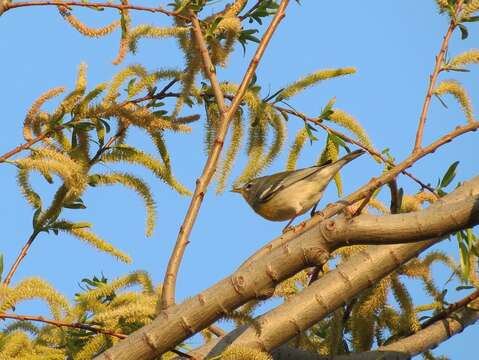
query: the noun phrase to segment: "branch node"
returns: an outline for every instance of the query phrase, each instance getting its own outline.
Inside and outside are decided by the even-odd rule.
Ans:
[[[277,273],[273,268],[271,264],[268,264],[266,268],[266,274],[272,279],[274,283],[277,283],[279,281],[279,277]]]
[[[157,346],[155,340],[155,339],[149,332],[145,332],[142,337],[145,342],[151,349],[155,351],[157,350]]]
[[[191,335],[193,335],[195,333],[195,329],[193,327],[184,316],[181,316],[180,318],[181,326]]]
[[[244,293],[245,287],[245,280],[243,276],[241,275],[235,275],[231,277],[231,282],[236,292],[241,295]]]

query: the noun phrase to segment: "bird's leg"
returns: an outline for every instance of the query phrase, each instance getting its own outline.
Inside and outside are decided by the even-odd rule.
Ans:
[[[282,232],[283,233],[285,233],[289,231],[293,230],[294,227],[290,227],[291,223],[295,220],[297,216],[296,216],[292,218],[283,229]]]

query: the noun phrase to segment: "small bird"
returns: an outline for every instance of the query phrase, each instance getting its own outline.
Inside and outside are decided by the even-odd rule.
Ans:
[[[296,217],[303,214],[313,208],[313,213],[322,196],[325,189],[337,172],[346,164],[365,153],[363,150],[356,150],[346,155],[340,159],[334,162],[329,162],[320,166],[314,166],[302,169],[282,172],[253,179],[240,187],[233,187],[232,192],[240,193],[257,214],[271,221],[281,221],[290,220],[284,230],[286,230]]]

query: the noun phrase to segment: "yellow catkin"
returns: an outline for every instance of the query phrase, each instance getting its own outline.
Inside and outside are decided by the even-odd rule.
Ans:
[[[108,25],[100,28],[93,28],[86,25],[79,20],[73,15],[71,13],[67,8],[63,6],[58,7],[60,13],[65,20],[74,28],[83,35],[91,37],[100,37],[105,36],[109,34],[115,30],[120,25],[120,21],[115,21]]]
[[[344,323],[343,319],[344,315],[344,308],[340,308],[334,312],[330,322],[328,336],[327,334],[328,355],[335,355],[342,354],[343,344],[343,329]]]
[[[240,346],[234,345],[227,348],[227,350],[222,353],[221,358],[223,360],[272,360],[272,358],[269,354],[256,349],[245,347],[247,346]]]
[[[393,276],[392,275],[391,288],[394,296],[396,300],[400,305],[403,313],[399,326],[405,331],[411,332],[415,332],[421,329],[421,327],[415,313],[413,303],[410,295],[406,288],[400,281],[397,275]]]
[[[347,129],[357,136],[358,139],[361,144],[373,150],[375,150],[370,139],[366,132],[357,119],[356,119],[351,115],[341,109],[335,108],[331,114],[328,119],[329,120]]]
[[[164,181],[179,193],[182,195],[191,195],[191,192],[176,180],[165,166],[155,158],[148,154],[125,145],[121,146],[117,146],[114,151],[104,155],[102,158],[102,162],[124,162],[141,165],[150,170],[156,176]]]
[[[65,91],[64,87],[58,87],[51,89],[46,92],[39,97],[32,105],[26,115],[23,126],[23,135],[26,141],[33,139],[31,126],[35,123],[42,122],[38,116],[41,106],[48,100],[58,95]]]
[[[133,53],[137,53],[137,44],[139,39],[146,38],[161,38],[178,36],[180,34],[184,34],[190,31],[187,27],[167,27],[163,28],[150,25],[146,24],[142,24],[130,30],[128,38],[128,49]]]
[[[317,163],[317,165],[323,164],[329,160],[333,162],[339,159],[339,146],[332,140],[329,135],[327,138],[325,147]],[[338,197],[342,196],[342,182],[341,177],[339,171],[333,178],[337,189]]]
[[[448,7],[448,0],[436,0],[436,2],[438,6],[441,11],[445,11]]]
[[[390,213],[390,210],[379,200],[375,198],[373,198],[368,202],[368,206],[377,210],[381,213],[386,214]]]
[[[375,329],[375,322],[373,314],[377,314],[385,305],[387,300],[387,294],[389,289],[391,278],[388,276],[379,281],[372,289],[359,298],[358,302],[353,309],[351,319],[351,327],[353,338],[353,345],[356,351],[368,351],[372,346]]]
[[[226,187],[226,183],[227,179],[230,174],[235,160],[240,149],[244,131],[243,127],[241,114],[238,112],[233,120],[230,144],[224,159],[222,163],[220,174],[216,191],[218,193],[223,193]]]
[[[453,96],[460,105],[466,116],[467,122],[471,123],[475,121],[474,118],[472,106],[469,96],[467,92],[464,88],[458,81],[454,80],[444,80],[438,85],[434,91],[434,94],[439,95],[448,94]]]
[[[107,336],[102,334],[98,334],[90,338],[87,342],[77,354],[75,354],[74,360],[88,360],[93,358],[97,354],[108,347],[108,340]]]
[[[297,133],[294,140],[293,144],[291,146],[286,165],[286,170],[288,171],[295,170],[296,168],[297,161],[299,157],[300,153],[304,146],[308,137],[307,132],[305,128],[301,128]]]
[[[126,254],[116,249],[115,247],[99,237],[95,234],[91,232],[81,228],[74,228],[66,231],[75,237],[86,242],[90,245],[113,256],[119,260],[125,263],[131,263],[131,258]]]
[[[141,79],[147,78],[148,73],[144,67],[135,63],[134,65],[131,65],[120,71],[114,76],[112,81],[111,81],[109,89],[106,94],[103,101],[103,105],[105,106],[115,101],[119,94],[118,92],[122,84],[127,80],[132,77],[136,76]]]
[[[94,185],[107,185],[120,184],[132,189],[140,195],[144,199],[147,214],[146,223],[146,236],[152,236],[155,225],[156,217],[156,206],[149,187],[142,179],[127,173],[112,173],[110,174],[104,174],[94,175],[89,178],[94,179]]]
[[[340,76],[348,75],[356,73],[356,69],[352,67],[347,68],[333,69],[320,70],[308,75],[301,79],[285,87],[283,91],[278,95],[277,99],[278,101],[290,99],[292,97],[303,91],[307,88],[312,86],[324,80]]]
[[[121,9],[121,38],[118,52],[116,58],[111,62],[115,65],[120,64],[125,58],[128,50],[129,38],[131,19],[129,15],[129,11],[125,9]],[[121,0],[122,5],[128,5],[128,0]]]
[[[49,283],[42,279],[38,278],[26,278],[14,286],[16,287],[3,288],[0,294],[0,311],[5,312],[16,306],[19,302],[34,299],[40,299],[46,302],[49,306],[50,311],[55,319],[59,319],[69,310],[70,306],[66,298],[55,290]]]
[[[438,199],[436,195],[428,191],[422,191],[415,195],[415,196],[421,203],[422,204],[426,203],[424,202],[432,203],[436,202]]]
[[[462,65],[475,64],[479,64],[479,49],[471,49],[458,55],[451,60],[445,67],[446,69],[453,68],[462,68]]]
[[[98,297],[107,296],[113,292],[118,290],[136,285],[140,285],[146,293],[151,293],[153,290],[151,279],[148,273],[143,271],[137,271],[113,280],[107,284],[97,288],[92,289],[78,296],[78,301],[82,302],[91,300],[95,301]]]
[[[271,165],[273,161],[278,155],[282,148],[285,141],[286,133],[286,128],[283,121],[277,113],[268,105],[265,110],[268,122],[272,129],[273,130],[272,141],[267,154],[264,157],[261,162],[260,168],[264,169]]]
[[[472,15],[479,10],[479,0],[472,0],[467,3],[468,4],[463,5],[461,13],[463,18],[466,18]]]
[[[410,212],[417,211],[421,209],[421,203],[415,196],[407,195],[403,195],[402,199],[401,208],[401,212],[405,213]]]

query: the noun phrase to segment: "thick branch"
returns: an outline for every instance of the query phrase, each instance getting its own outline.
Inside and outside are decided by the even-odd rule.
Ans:
[[[431,239],[411,244],[372,246],[356,254],[332,271],[327,273],[300,293],[281,305],[256,319],[253,325],[236,329],[225,337],[212,342],[189,355],[196,356],[205,356],[212,357],[221,353],[230,344],[245,346],[267,351],[271,351],[296,336],[298,332],[306,330],[364,290],[442,238],[443,233],[435,233],[439,229],[437,221],[454,232],[454,226],[468,227],[467,222],[472,220],[473,224],[479,223],[479,176],[455,192],[442,199],[426,210],[412,214],[393,215],[383,216],[388,225],[376,223],[377,227],[382,229],[386,238],[390,233],[400,239],[405,230],[410,241],[415,237],[414,232],[420,232],[425,236],[440,235]],[[326,241],[341,241],[350,234],[353,240],[365,230],[352,224],[348,227],[331,226],[333,219],[321,223],[319,232]],[[414,334],[418,340],[411,340],[416,347],[425,345],[421,351],[425,351],[437,344],[439,340],[444,341],[444,330],[435,324],[434,337],[429,330],[421,330],[425,335]],[[378,349],[393,353],[405,351],[404,346],[399,343]],[[371,231],[369,216],[363,215],[353,219],[359,223],[365,220],[366,227]],[[474,293],[459,304],[463,306],[476,298]],[[363,353],[357,359],[369,359],[372,353]],[[448,211],[455,215],[443,219],[441,214]],[[414,227],[413,221],[419,221],[423,227]],[[458,321],[452,325],[459,332]],[[423,337],[430,337],[430,342],[424,342]],[[413,355],[419,351],[407,352]],[[372,238],[379,236],[378,231]],[[305,355],[304,359],[309,359],[309,355]],[[408,231],[409,226],[415,231]],[[261,327],[261,334],[256,330]],[[318,356],[311,359],[322,359]],[[337,230],[338,234],[332,234]],[[403,220],[398,222],[399,217]]]
[[[288,232],[285,236],[280,237],[272,241],[247,259],[244,265],[248,264],[254,261],[277,248],[282,246],[290,241],[296,234],[303,233],[308,231],[326,218],[329,218],[341,212],[348,206],[367,197],[375,190],[395,179],[397,175],[411,166],[420,159],[428,154],[433,152],[443,145],[450,142],[457,137],[468,132],[475,131],[479,128],[479,122],[475,122],[464,126],[456,128],[454,131],[440,138],[425,148],[418,152],[412,154],[405,160],[387,172],[376,178],[371,179],[368,183],[345,198],[335,203],[330,204],[317,215],[295,227],[293,231]]]
[[[285,10],[290,0],[282,0],[273,19],[261,40],[255,54],[252,59],[235,96],[232,101],[231,105],[227,111],[221,111],[218,127],[215,140],[204,167],[201,175],[196,182],[196,187],[191,201],[182,225],[180,229],[173,253],[170,258],[165,277],[162,298],[162,307],[165,308],[174,303],[176,277],[182,258],[185,248],[188,243],[190,234],[199,212],[206,191],[215,171],[228,129],[230,121],[236,112],[250,83],[252,78],[268,44],[274,32],[282,19],[285,15]],[[224,108],[224,101],[223,96],[219,88],[213,66],[205,45],[202,33],[198,22],[193,23],[195,38],[200,48],[204,67],[206,73],[209,77],[220,110]],[[195,17],[191,20],[195,21]]]
[[[288,234],[289,241],[281,246],[275,247],[252,262],[243,265],[232,275],[222,280],[205,291],[179,305],[172,306],[150,324],[135,332],[98,357],[98,359],[150,359],[165,352],[192,335],[248,301],[254,299],[263,299],[272,295],[275,285],[303,269],[311,266],[320,265],[328,260],[329,253],[335,246],[335,235],[340,239],[344,235],[328,229],[329,220],[310,227],[301,233]],[[362,252],[355,258],[355,262],[346,262],[341,270],[327,274],[302,293],[305,303],[301,303],[301,308],[311,309],[304,312],[293,308],[287,311],[274,309],[282,314],[279,318],[285,323],[270,329],[271,322],[265,320],[263,334],[275,334],[265,340],[267,349],[272,349],[296,334],[298,330],[306,329],[312,321],[316,322],[347,300],[358,292],[372,284],[439,239],[420,241],[429,237],[431,232],[426,227],[415,233],[406,231],[407,222],[401,228],[397,226],[399,216],[409,220],[409,214],[384,216],[383,225],[385,233],[391,233],[405,241],[413,239],[419,243],[402,245],[376,246],[371,249],[372,253]],[[429,207],[441,209],[449,204],[455,206],[460,203],[467,209],[471,209],[471,203],[479,203],[479,176],[457,189],[438,203]],[[444,227],[440,233],[444,234],[479,222],[479,216],[475,215],[471,222],[471,214],[459,209],[458,215],[442,223]],[[416,213],[422,224],[427,224],[427,218],[431,213],[426,210]],[[345,229],[351,239],[355,238],[357,226],[352,229]],[[328,292],[328,297],[322,295],[318,298],[314,294],[315,289]],[[299,319],[296,323],[289,322],[288,318]],[[292,298],[287,304],[293,304],[296,300]],[[257,336],[254,328],[250,336]],[[364,216],[359,216],[357,222]],[[389,223],[392,227],[387,229]]]
[[[396,351],[405,353],[411,356],[417,355],[435,347],[453,336],[462,332],[467,327],[475,323],[479,318],[479,311],[476,309],[463,308],[451,314],[446,318],[438,321],[419,331],[414,334],[386,346],[380,347],[378,351]]]
[[[456,18],[462,6],[463,0],[459,0],[456,4],[456,10],[454,16],[451,20],[447,31],[443,39],[440,50],[436,58],[435,66],[432,74],[431,74],[428,88],[424,103],[422,109],[419,121],[413,152],[417,152],[420,151],[423,136],[424,128],[430,103],[437,78],[441,70],[444,58],[446,54],[448,47],[450,38],[457,25]]]

